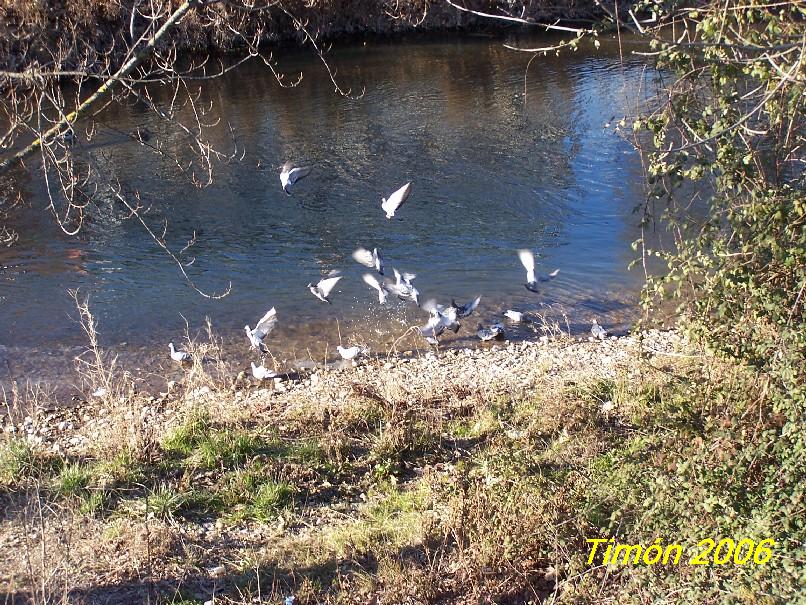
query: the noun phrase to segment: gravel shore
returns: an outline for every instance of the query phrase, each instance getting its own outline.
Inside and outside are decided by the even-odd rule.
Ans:
[[[356,395],[356,388],[373,391],[390,400],[437,396],[441,390],[463,390],[496,393],[526,393],[533,389],[547,389],[557,384],[595,379],[608,380],[620,376],[640,380],[640,358],[686,355],[687,342],[678,332],[649,330],[638,334],[597,340],[590,338],[540,338],[534,341],[495,344],[488,348],[464,348],[359,360],[355,363],[345,362],[278,377],[261,383],[242,372],[229,384],[195,386],[184,381],[170,381],[168,391],[140,398],[136,408],[127,408],[126,418],[143,424],[161,433],[175,424],[178,411],[187,406],[235,407],[242,413],[256,414],[268,413],[279,418],[294,414],[297,408],[320,405],[324,409],[337,409]],[[65,409],[53,409],[44,402],[28,403],[19,414],[4,416],[0,429],[5,435],[23,437],[36,447],[55,453],[83,452],[103,434],[118,403],[111,397],[103,397]]]

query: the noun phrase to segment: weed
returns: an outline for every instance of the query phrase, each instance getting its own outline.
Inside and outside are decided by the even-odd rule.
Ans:
[[[92,480],[92,474],[89,466],[77,462],[65,464],[62,468],[55,480],[54,489],[57,494],[64,498],[79,497],[84,496]]]
[[[36,458],[33,450],[26,440],[13,438],[0,444],[0,487],[11,488],[22,484],[34,475],[36,468]]]

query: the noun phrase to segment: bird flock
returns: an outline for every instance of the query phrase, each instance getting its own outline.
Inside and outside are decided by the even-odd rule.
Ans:
[[[440,336],[447,330],[457,333],[461,327],[459,320],[471,316],[480,303],[480,296],[461,306],[452,299],[450,305],[441,305],[430,299],[421,305],[419,292],[413,283],[417,275],[392,268],[394,280],[385,276],[383,259],[378,249],[369,250],[359,247],[352,254],[352,258],[364,267],[374,270],[381,279],[372,273],[363,273],[362,280],[377,293],[379,304],[385,305],[390,294],[403,301],[410,301],[430,314],[426,324],[417,328],[422,337],[431,345],[438,345]],[[278,323],[276,310],[273,306],[257,322],[253,329],[247,324],[244,328],[251,349],[265,355],[269,351],[264,341]],[[549,281],[558,275],[559,268],[545,275],[537,275],[534,255],[530,249],[518,250],[518,256],[526,272],[525,288],[532,292],[539,293],[538,283]],[[306,284],[310,293],[322,302],[332,304],[330,297],[336,285],[343,278],[336,269],[317,282]],[[290,196],[294,185],[311,173],[312,166],[297,166],[287,161],[281,168],[280,180],[283,191]],[[381,201],[381,207],[387,219],[392,219],[411,193],[412,185],[410,181]],[[501,323],[496,322],[489,326],[477,323],[477,337],[483,341],[505,338],[505,329]],[[252,376],[259,381],[276,377],[277,373],[251,361]],[[366,351],[362,347],[354,346],[346,348],[340,345],[336,348],[342,359],[351,361]],[[536,323],[536,319],[523,312],[508,310],[502,315],[516,323]],[[186,351],[178,350],[172,341],[169,345],[171,359],[180,363],[191,361],[192,355]],[[608,333],[594,320],[591,333],[594,338],[605,339]]]

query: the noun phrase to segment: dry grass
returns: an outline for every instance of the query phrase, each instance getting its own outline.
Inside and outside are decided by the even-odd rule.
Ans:
[[[445,352],[395,363],[385,370],[382,360],[298,383],[282,393],[242,380],[220,379],[231,370],[221,363],[220,345],[211,332],[185,343],[196,359],[173,390],[155,403],[124,388],[116,392],[117,401],[96,401],[76,413],[74,429],[58,437],[85,436],[87,440],[58,454],[17,438],[0,444],[0,496],[6,505],[1,527],[0,592],[44,602],[202,602],[215,595],[217,603],[247,603],[258,597],[274,603],[293,593],[298,603],[419,603],[638,602],[650,601],[652,592],[637,575],[586,565],[586,537],[597,537],[623,515],[624,496],[641,487],[632,471],[660,473],[672,462],[645,445],[669,438],[671,422],[685,422],[679,403],[681,385],[701,379],[703,363],[713,372],[725,372],[715,360],[673,355],[642,358],[636,341],[536,344],[475,353]],[[89,351],[88,379],[115,381],[96,342]]]

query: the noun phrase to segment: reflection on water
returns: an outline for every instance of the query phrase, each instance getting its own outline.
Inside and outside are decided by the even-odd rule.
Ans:
[[[13,366],[19,351],[81,343],[81,335],[67,290],[74,287],[90,297],[103,342],[138,350],[179,338],[187,320],[193,330],[208,317],[226,337],[240,343],[242,325],[256,321],[270,305],[277,307],[280,325],[270,338],[275,354],[288,359],[302,351],[318,359],[339,342],[359,340],[383,350],[426,314],[403,304],[380,308],[349,254],[359,245],[382,250],[388,266],[416,273],[421,297],[463,301],[482,294],[481,319],[491,319],[506,308],[540,311],[575,330],[586,330],[595,315],[604,324],[623,331],[634,317],[634,303],[642,275],[625,270],[633,255],[629,243],[639,235],[633,209],[642,199],[640,164],[637,154],[604,124],[636,106],[645,68],[638,62],[619,63],[618,53],[540,58],[532,62],[524,85],[527,56],[504,49],[498,39],[348,47],[332,55],[343,85],[366,93],[355,100],[336,95],[331,82],[312,56],[299,52],[286,57],[281,66],[287,73],[305,73],[297,89],[281,89],[268,71],[256,63],[239,68],[222,79],[204,83],[203,95],[222,119],[211,138],[222,150],[232,148],[231,125],[245,160],[217,166],[213,185],[197,190],[171,165],[118,134],[144,127],[167,149],[186,154],[187,140],[138,106],[108,111],[101,119],[107,126],[81,153],[107,174],[117,174],[125,190],[138,191],[150,208],[146,219],[156,227],[168,220],[168,243],[177,251],[196,233],[191,276],[203,290],[223,290],[231,281],[232,293],[220,301],[200,297],[181,280],[174,265],[111,200],[93,207],[82,235],[72,239],[60,233],[44,211],[44,196],[15,225],[23,236],[17,246],[0,252],[0,350],[9,369],[0,368],[0,381],[17,374]],[[542,269],[562,269],[540,296],[527,291],[516,249],[533,248]],[[287,197],[279,187],[278,168],[286,160],[315,163],[315,171]],[[345,274],[328,306],[311,296],[304,285],[335,268]],[[410,179],[414,190],[396,220],[385,221],[379,200]],[[471,342],[475,329],[460,331],[457,343]],[[29,195],[43,196],[34,180]],[[475,328],[475,315],[465,328]]]

